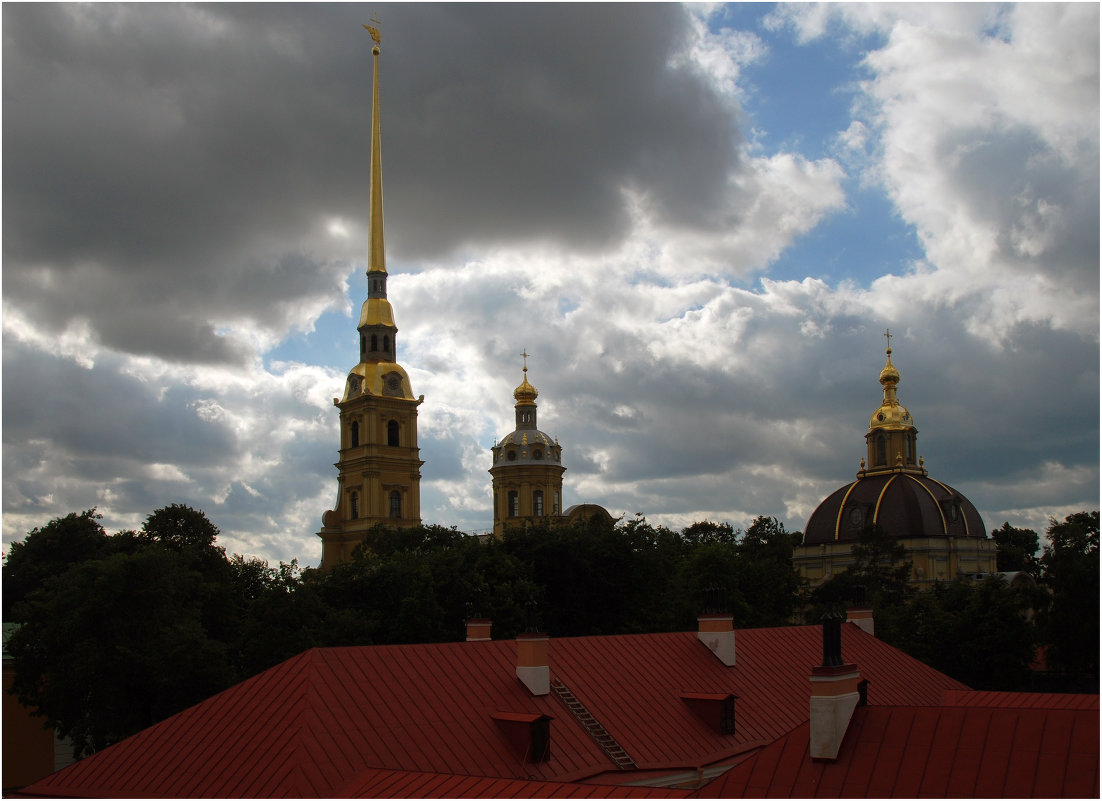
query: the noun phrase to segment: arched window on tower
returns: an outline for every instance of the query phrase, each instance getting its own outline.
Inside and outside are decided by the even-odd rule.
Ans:
[[[350,447],[354,448],[359,446],[359,425],[358,421],[352,421],[350,428]]]
[[[517,491],[513,490],[508,492],[508,517],[519,517],[519,497]]]
[[[887,444],[885,436],[881,434],[876,437],[876,465],[881,466],[887,464],[886,448]]]
[[[557,516],[560,512],[560,504],[559,493],[556,489],[553,496],[554,501],[553,506],[553,514]]]
[[[390,339],[388,335],[384,335],[383,340],[383,349],[384,353],[390,353]]]
[[[907,435],[904,439],[904,451],[905,462],[909,464],[913,462],[913,444],[911,435]]]
[[[533,503],[534,515],[541,518],[544,514],[544,496],[542,490],[535,490],[533,493]]]
[[[352,492],[350,498],[350,519],[356,519],[359,517],[359,512],[358,493]]]
[[[400,492],[396,490],[392,490],[389,495],[389,516],[393,519],[401,519],[401,497]]]
[[[395,420],[390,420],[387,424],[387,445],[393,447],[399,446],[399,423]]]

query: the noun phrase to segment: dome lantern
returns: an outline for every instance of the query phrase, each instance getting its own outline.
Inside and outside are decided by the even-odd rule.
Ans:
[[[868,451],[867,455],[868,473],[884,471],[906,471],[925,472],[917,461],[916,442],[917,430],[909,410],[899,402],[897,388],[901,374],[892,362],[891,334],[889,329],[884,332],[889,344],[886,350],[887,361],[879,376],[879,382],[883,388],[883,398],[881,404],[871,416],[866,437]]]

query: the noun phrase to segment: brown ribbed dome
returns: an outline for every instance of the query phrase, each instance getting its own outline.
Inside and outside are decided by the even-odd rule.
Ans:
[[[826,498],[812,514],[805,529],[803,544],[810,545],[836,542],[855,542],[861,529],[874,524],[879,525],[886,533],[897,539],[929,537],[961,537],[986,538],[986,530],[978,511],[969,500],[951,487],[929,477],[908,472],[893,472],[863,476],[839,489]]]

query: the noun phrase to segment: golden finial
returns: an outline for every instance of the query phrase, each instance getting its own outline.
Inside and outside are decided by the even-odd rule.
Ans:
[[[887,347],[886,352],[890,359],[891,351],[891,341],[892,335],[889,328],[885,330],[885,335],[887,342]]]
[[[514,390],[514,398],[520,403],[534,405],[535,400],[538,395],[538,390],[527,381],[527,359],[529,356],[525,348],[521,354],[524,359],[523,374],[522,383]]]
[[[381,44],[381,38],[379,28],[374,26],[382,24],[377,18],[373,16],[370,21],[376,24],[373,26],[367,24],[363,24],[363,27],[368,31],[376,45]]]

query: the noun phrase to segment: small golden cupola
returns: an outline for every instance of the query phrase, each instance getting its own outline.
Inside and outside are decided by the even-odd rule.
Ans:
[[[883,399],[878,409],[871,415],[867,435],[867,466],[862,464],[862,472],[874,473],[884,471],[905,470],[925,473],[916,452],[917,429],[910,413],[899,401],[897,391],[901,375],[892,362],[891,333],[887,329],[885,335],[888,341],[886,351],[887,361],[879,376],[879,381],[883,388]]]
[[[522,383],[515,388],[513,395],[516,402],[517,424],[518,429],[522,428],[535,428],[536,399],[539,393],[537,389],[528,382],[527,378],[526,353],[525,360]]]
[[[562,476],[565,469],[561,460],[561,447],[556,440],[537,428],[537,390],[527,379],[527,352],[524,351],[523,380],[513,392],[515,402],[515,430],[496,441],[491,449],[494,503],[494,535],[500,538],[508,525],[521,525],[543,518],[560,516],[562,512]]]

